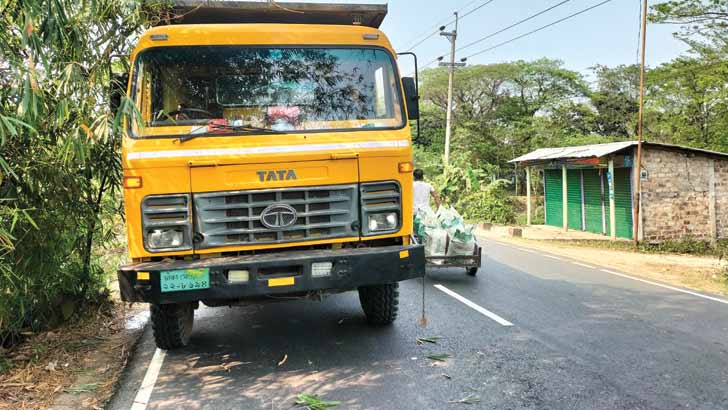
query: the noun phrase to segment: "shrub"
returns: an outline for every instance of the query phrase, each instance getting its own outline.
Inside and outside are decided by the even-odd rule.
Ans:
[[[513,224],[516,220],[516,214],[514,204],[507,191],[507,181],[498,180],[482,190],[466,195],[457,203],[456,207],[467,220],[487,222],[502,224]]]
[[[645,243],[642,245],[646,250],[655,252],[666,253],[691,254],[702,255],[717,255],[718,249],[713,247],[709,241],[701,240],[687,237],[677,240],[669,240],[653,244]]]

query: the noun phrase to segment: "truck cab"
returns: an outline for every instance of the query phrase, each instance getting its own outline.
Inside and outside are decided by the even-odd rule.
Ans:
[[[201,302],[208,306],[228,306],[294,298],[319,298],[332,293],[357,290],[367,321],[377,326],[392,323],[397,315],[398,281],[424,276],[424,248],[412,242],[412,157],[409,121],[417,116],[417,98],[413,79],[399,77],[394,50],[378,26],[386,13],[386,6],[362,5],[284,4],[234,2],[197,6],[184,2],[188,10],[178,10],[142,35],[133,53],[127,100],[131,105],[122,146],[126,224],[130,262],[117,272],[123,301],[150,303],[155,341],[160,348],[171,349],[189,344],[195,310]]]

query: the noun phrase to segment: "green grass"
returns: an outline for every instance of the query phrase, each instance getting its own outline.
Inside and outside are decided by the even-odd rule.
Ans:
[[[0,356],[0,374],[1,374],[13,368],[13,362],[6,358],[2,356]]]
[[[597,248],[602,248],[642,253],[659,254],[683,254],[701,256],[711,256],[728,258],[728,240],[719,240],[716,246],[711,245],[709,241],[686,238],[681,240],[673,241],[665,241],[658,243],[640,242],[636,248],[633,243],[628,241],[588,240],[580,239],[576,240],[542,240],[539,242],[545,242]]]

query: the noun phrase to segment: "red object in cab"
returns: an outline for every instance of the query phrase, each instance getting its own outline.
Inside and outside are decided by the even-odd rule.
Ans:
[[[223,118],[219,118],[215,119],[208,120],[208,132],[213,134],[228,133],[233,132],[230,128],[227,120]]]

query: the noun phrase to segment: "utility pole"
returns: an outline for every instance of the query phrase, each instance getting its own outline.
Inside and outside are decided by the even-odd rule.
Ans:
[[[444,32],[445,26],[440,26],[440,35],[445,37],[451,42],[450,63],[439,62],[439,66],[445,66],[449,67],[448,98],[447,104],[446,123],[445,146],[445,152],[444,157],[445,165],[449,164],[450,145],[452,114],[453,90],[453,85],[454,71],[455,67],[460,67],[465,66],[465,59],[462,59],[460,63],[455,63],[455,54],[458,23],[458,13],[454,11],[455,19],[455,26],[453,31],[449,32]],[[442,57],[437,60],[441,61]]]
[[[635,167],[635,175],[636,182],[634,203],[633,220],[633,242],[636,247],[639,240],[640,213],[641,199],[641,163],[642,151],[643,129],[644,89],[645,65],[645,60],[647,9],[647,0],[643,0],[642,9],[641,36],[641,51],[639,97],[638,127],[637,144],[637,157]]]

